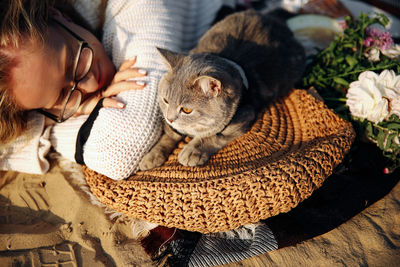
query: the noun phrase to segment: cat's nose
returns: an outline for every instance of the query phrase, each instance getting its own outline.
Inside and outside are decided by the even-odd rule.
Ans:
[[[174,121],[171,119],[167,118],[167,120],[170,124],[171,123]]]

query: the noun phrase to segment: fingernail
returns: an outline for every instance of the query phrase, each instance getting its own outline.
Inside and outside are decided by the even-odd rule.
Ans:
[[[135,56],[133,56],[129,59],[132,61],[137,59],[137,58],[136,54]]]
[[[120,102],[117,104],[118,107],[123,108],[125,107],[125,104]]]
[[[146,74],[147,72],[147,71],[143,69],[139,69],[138,72],[142,74]]]
[[[145,85],[145,82],[141,81],[136,81],[136,84],[141,86]]]

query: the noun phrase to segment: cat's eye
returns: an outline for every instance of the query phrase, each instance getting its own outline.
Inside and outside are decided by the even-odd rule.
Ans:
[[[168,102],[166,98],[163,98],[164,103],[168,104]]]
[[[190,114],[193,110],[194,109],[182,107],[181,110],[186,114]]]

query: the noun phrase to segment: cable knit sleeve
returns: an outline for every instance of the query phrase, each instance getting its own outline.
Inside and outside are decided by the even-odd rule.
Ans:
[[[35,112],[30,112],[28,115],[28,131],[24,134],[18,137],[16,140],[9,144],[0,146],[0,170],[8,171],[9,170],[37,174],[42,174],[48,171],[49,167],[49,162],[45,157],[49,151],[51,146],[49,139],[50,131],[51,127],[45,128],[44,121],[44,116]]]
[[[71,161],[75,161],[76,143],[79,130],[88,117],[88,115],[82,115],[77,117],[73,117],[62,123],[56,123],[52,128],[50,134],[50,140],[53,147],[61,156]]]
[[[103,44],[117,67],[126,59],[137,55],[137,61],[135,67],[145,68],[148,72],[148,76],[142,79],[148,85],[142,90],[130,90],[117,95],[126,104],[126,108],[122,110],[102,108],[92,127],[90,135],[84,147],[83,155],[85,163],[88,167],[113,179],[122,179],[126,178],[136,171],[140,160],[150,149],[157,140],[161,134],[161,120],[158,108],[157,95],[157,88],[159,80],[165,69],[155,47],[161,47],[176,51],[187,51],[193,46],[209,27],[221,5],[221,1],[213,0],[160,1],[150,0],[123,1],[119,0],[109,0],[106,12],[106,18],[103,30]]]

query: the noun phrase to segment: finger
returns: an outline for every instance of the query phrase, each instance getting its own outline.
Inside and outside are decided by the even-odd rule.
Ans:
[[[120,81],[122,82],[115,83],[109,86],[102,94],[104,97],[108,97],[116,95],[121,92],[123,91],[132,90],[138,90],[143,89],[146,85],[146,83],[141,81]]]
[[[78,115],[85,114],[90,114],[94,109],[101,97],[99,96],[93,96],[85,101],[80,105],[78,110],[76,114]]]
[[[118,100],[113,98],[104,98],[103,103],[103,107],[108,108],[114,108],[121,109],[125,108],[125,104]]]
[[[119,71],[125,70],[132,67],[136,62],[136,56],[131,59],[128,59],[123,62],[119,68]]]
[[[132,78],[136,78],[146,76],[147,72],[146,70],[137,68],[129,68],[127,69],[122,71],[118,71],[115,75],[113,81],[114,82],[118,82]]]

